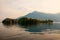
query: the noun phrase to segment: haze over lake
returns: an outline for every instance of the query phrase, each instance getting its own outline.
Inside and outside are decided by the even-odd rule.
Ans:
[[[60,40],[60,23],[47,24],[41,24],[28,26],[23,26],[15,25],[11,25],[7,26],[2,24],[1,22],[0,24],[0,39],[3,40]]]
[[[60,40],[60,0],[0,0],[0,40]],[[16,24],[15,25],[5,25],[2,22],[6,18],[11,18],[11,19],[19,19],[23,17],[27,17],[28,19],[29,20],[30,17],[30,20],[32,19],[35,19],[35,21],[33,22],[32,21],[29,21],[29,24],[28,24],[28,21],[25,22],[26,23],[28,24],[28,26],[25,25],[25,26],[23,25],[23,26]],[[36,18],[38,20],[41,22],[40,20],[46,21],[46,20],[50,20],[51,21],[52,20],[53,23],[50,24],[47,24],[47,23],[41,23],[36,25],[29,25],[29,24],[31,24],[35,22],[35,23],[38,23],[36,22]],[[21,22],[22,24],[24,24],[24,22],[23,23]],[[13,23],[9,21],[10,23]],[[7,23],[8,24],[8,22]],[[22,20],[21,21],[22,21]],[[24,20],[23,20],[24,21]],[[20,22],[20,21],[19,22]],[[32,23],[31,22],[32,22]]]

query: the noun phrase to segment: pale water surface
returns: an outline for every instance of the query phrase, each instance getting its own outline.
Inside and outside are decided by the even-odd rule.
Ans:
[[[0,24],[0,40],[60,40],[60,23],[47,24],[40,24],[36,25],[24,26],[14,25],[6,26],[1,23]]]

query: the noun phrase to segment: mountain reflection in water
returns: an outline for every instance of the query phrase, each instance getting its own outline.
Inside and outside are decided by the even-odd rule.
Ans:
[[[52,29],[53,23],[48,24],[44,23],[45,24],[41,23],[40,24],[34,25],[22,25],[22,26],[19,24],[15,24],[18,26],[22,28],[23,28],[27,29],[24,31],[33,32],[38,32],[47,31],[47,29],[53,30]],[[6,26],[12,26],[12,24],[8,25],[3,24]]]
[[[42,23],[34,25],[25,25],[15,24],[15,26],[17,26],[21,28],[24,28],[25,30],[26,31],[35,33],[33,34],[44,32],[54,33],[55,31],[53,30],[60,30],[60,24],[55,22],[53,23],[48,23],[50,24]],[[12,27],[14,25],[12,24],[8,25],[4,24],[2,24],[6,27]]]
[[[31,40],[58,40],[59,39],[60,40],[60,23],[47,24],[43,24],[33,25],[23,26],[25,25],[22,26],[17,24],[15,25],[2,25],[0,22],[0,38],[6,39],[9,40],[17,40],[15,39],[20,40],[28,40],[26,39]]]

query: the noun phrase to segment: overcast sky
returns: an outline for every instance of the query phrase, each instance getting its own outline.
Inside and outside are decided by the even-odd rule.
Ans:
[[[16,18],[20,16],[23,16],[29,13],[29,12],[36,11],[48,13],[54,13],[52,14],[57,13],[59,13],[60,11],[60,0],[0,0],[0,18],[11,17],[12,18]]]

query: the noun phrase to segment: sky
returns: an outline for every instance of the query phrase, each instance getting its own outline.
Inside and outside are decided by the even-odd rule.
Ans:
[[[16,18],[20,16],[23,16],[33,11],[45,12],[46,13],[56,14],[60,12],[60,0],[0,0],[0,19],[8,17],[11,18]]]

